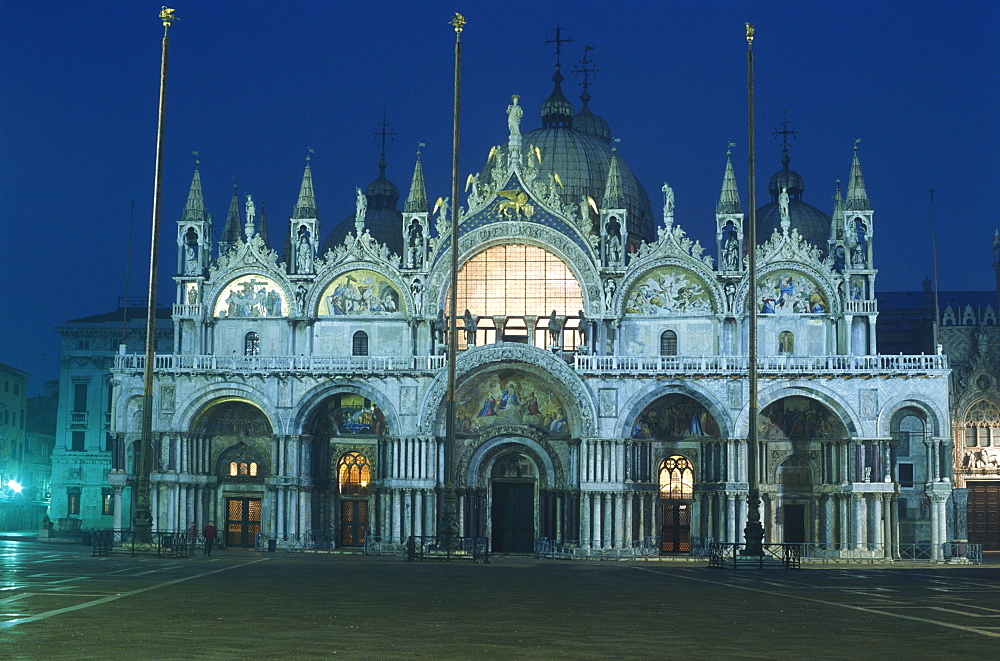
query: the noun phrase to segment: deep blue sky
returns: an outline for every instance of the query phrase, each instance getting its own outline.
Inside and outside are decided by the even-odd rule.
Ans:
[[[524,131],[539,126],[538,107],[551,90],[553,28],[560,22],[573,43],[564,47],[565,94],[579,107],[577,82],[569,73],[588,44],[599,71],[593,82],[591,108],[610,123],[623,157],[659,207],[664,180],[676,190],[677,222],[714,251],[714,214],[729,140],[735,142],[734,158],[742,199],[747,202],[744,20],[755,24],[758,202],[766,203],[768,177],[780,167],[780,145],[770,136],[786,109],[798,135],[791,149],[792,167],[806,179],[804,200],[830,213],[836,177],[846,182],[855,137],[875,215],[877,286],[883,291],[916,289],[931,270],[929,189],[935,188],[941,289],[991,289],[991,240],[999,218],[1000,171],[996,168],[1000,8],[997,2],[929,3],[573,2],[304,2],[288,4],[245,0],[179,1],[173,4],[180,19],[171,30],[159,299],[172,304],[176,228],[193,171],[192,151],[199,150],[206,202],[221,231],[235,175],[241,191],[265,203],[272,240],[279,247],[298,189],[307,148],[313,148],[314,181],[324,233],[354,209],[354,189],[377,177],[378,148],[372,134],[384,112],[397,138],[390,144],[388,177],[407,189],[417,141],[422,143],[430,199],[450,192],[453,29],[447,24],[456,9],[470,21],[463,36],[462,176],[481,169],[490,146],[506,140],[505,109],[513,92],[522,95]],[[124,289],[130,199],[137,202],[130,295],[146,291],[161,30],[157,18],[160,0],[98,3],[3,2],[0,41],[0,207],[5,247],[0,274],[8,298],[0,322],[0,360],[33,373],[31,392],[58,375],[58,336],[53,328],[67,320],[112,310]]]

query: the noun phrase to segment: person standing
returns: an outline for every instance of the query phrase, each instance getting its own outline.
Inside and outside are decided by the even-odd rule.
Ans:
[[[211,556],[211,553],[217,533],[213,521],[209,521],[207,525],[203,529],[202,534],[205,539],[204,552],[204,556]]]

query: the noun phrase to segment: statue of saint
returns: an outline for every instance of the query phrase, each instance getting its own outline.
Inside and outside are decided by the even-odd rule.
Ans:
[[[672,187],[665,182],[661,190],[663,191],[665,200],[664,205],[664,213],[669,214],[673,212],[675,203],[674,193]]]
[[[508,125],[511,136],[517,136],[521,135],[520,129],[519,125],[523,114],[523,110],[519,103],[519,95],[514,94],[511,99],[512,103],[507,107],[508,121]]]
[[[424,296],[425,286],[419,278],[413,278],[410,289],[414,304],[414,315],[419,318],[423,312]]]
[[[609,278],[605,281],[604,292],[604,299],[606,310],[611,313],[613,307],[613,301],[617,285],[614,279]]]
[[[356,224],[363,221],[366,215],[367,203],[367,199],[362,189],[356,187],[356,209],[355,220]]]
[[[783,187],[778,199],[779,210],[781,218],[789,218],[789,196],[787,192],[787,187]]]
[[[253,224],[254,222],[256,210],[255,204],[252,199],[252,196],[248,194],[246,202],[246,214],[247,218],[246,222],[249,224]]]

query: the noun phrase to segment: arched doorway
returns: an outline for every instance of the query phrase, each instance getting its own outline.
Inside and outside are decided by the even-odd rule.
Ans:
[[[690,552],[691,503],[693,498],[693,472],[690,461],[681,455],[672,455],[661,462],[659,472],[659,492],[661,515],[661,553],[685,553]]]
[[[491,470],[490,486],[491,508],[491,539],[493,553],[530,553],[534,552],[535,526],[535,496],[538,471],[532,461],[521,453],[510,452],[498,457]]]
[[[369,524],[369,484],[371,480],[371,471],[369,459],[359,452],[347,452],[339,459],[337,469],[340,509],[340,526],[339,539],[341,547],[363,547]]]

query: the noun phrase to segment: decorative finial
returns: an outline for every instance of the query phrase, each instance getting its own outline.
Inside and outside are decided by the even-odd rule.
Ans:
[[[860,138],[856,138],[854,142],[855,142],[854,147],[854,149],[855,153],[858,149],[858,146],[861,141],[861,139]]]
[[[736,142],[728,142],[727,155],[728,156],[730,156],[732,152],[732,148],[736,147]]]
[[[752,46],[752,44],[754,37],[755,27],[748,22],[745,23],[746,29],[746,38],[748,46]]]
[[[306,161],[308,164],[311,160],[311,155],[315,150],[312,148],[307,148],[307,152]]]
[[[557,23],[557,25],[554,29],[556,35],[555,39],[545,41],[546,45],[556,43],[555,52],[557,59],[556,67],[561,67],[562,44],[567,44],[572,43],[572,38],[564,39],[561,36],[561,25]]]
[[[456,33],[460,34],[462,31],[466,22],[464,16],[458,13],[455,13],[454,17],[449,24],[453,26]]]
[[[200,152],[196,151],[192,151],[192,154],[195,158],[195,163],[196,169],[197,169],[200,163],[200,159],[198,157]]]
[[[175,10],[162,5],[159,15],[160,20],[165,28],[169,28],[171,24],[174,20],[179,20],[175,15]]]

